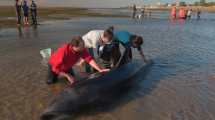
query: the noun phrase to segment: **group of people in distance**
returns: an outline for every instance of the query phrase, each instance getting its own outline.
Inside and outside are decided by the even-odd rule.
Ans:
[[[178,14],[178,18],[181,19],[191,19],[193,12],[193,10],[191,9],[185,10],[185,9],[181,7],[182,8],[179,8]],[[172,19],[176,19],[177,17],[177,8],[175,7],[173,7],[171,11],[171,15]],[[200,19],[200,16],[201,12],[198,8],[197,13],[197,19]]]
[[[24,25],[29,25],[29,9],[28,2],[26,0],[22,1],[24,0],[15,0],[15,6],[17,17],[17,24],[18,26],[22,24],[22,15],[23,17],[23,21]],[[37,25],[37,6],[34,0],[32,0],[30,7],[30,11],[32,20],[32,25]]]
[[[109,27],[108,29],[104,30],[92,30],[87,33],[81,37],[82,36],[77,36],[73,37],[70,43],[66,43],[64,44],[51,54],[51,56],[49,59],[48,66],[48,71],[49,75],[48,79],[47,84],[52,84],[56,82],[57,82],[59,76],[65,77],[68,81],[72,84],[76,81],[74,76],[75,76],[73,69],[74,64],[78,63],[78,61],[81,66],[86,62],[87,63],[85,66],[86,72],[91,73],[93,68],[99,72],[101,73],[111,71],[109,70],[119,65],[122,65],[128,63],[132,58],[132,53],[131,48],[137,48],[137,49],[145,62],[149,62],[148,61],[145,57],[143,51],[141,47],[143,43],[143,39],[141,36],[133,34],[125,30],[117,31],[114,30],[114,27]],[[98,64],[96,63],[94,54],[98,54],[98,59],[100,59],[102,64]],[[124,54],[121,54],[120,49],[120,43],[125,49],[123,53]]]
[[[149,17],[147,18],[151,18],[152,14],[152,11],[149,9],[145,7],[143,7],[140,9],[140,13],[138,15],[138,10],[135,4],[134,3],[133,8],[132,18],[134,19],[138,18],[137,19],[145,18]]]

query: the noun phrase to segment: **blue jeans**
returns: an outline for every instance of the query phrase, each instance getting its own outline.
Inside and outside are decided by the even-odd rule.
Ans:
[[[132,54],[131,45],[129,44],[123,44],[124,48],[125,46],[125,51],[123,52],[121,60],[119,64],[119,66],[120,66],[129,62],[132,60]]]
[[[88,64],[86,64],[85,69],[86,72],[88,73],[92,72],[92,67]],[[94,55],[93,48],[88,48],[88,51],[91,56],[94,57]]]

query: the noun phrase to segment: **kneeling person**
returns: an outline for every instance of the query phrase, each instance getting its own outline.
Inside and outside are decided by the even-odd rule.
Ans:
[[[73,66],[80,58],[83,59],[92,66],[92,67],[100,72],[106,72],[110,70],[108,69],[102,69],[95,61],[90,55],[84,46],[84,42],[81,37],[77,36],[78,37],[74,37],[70,43],[65,44],[56,50],[51,56],[49,60],[49,79],[47,82],[48,85],[57,81],[58,76],[62,76],[67,78],[67,79],[72,85],[75,81],[74,74],[72,68]]]

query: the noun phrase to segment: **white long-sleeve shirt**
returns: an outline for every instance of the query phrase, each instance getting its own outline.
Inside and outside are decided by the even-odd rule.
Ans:
[[[98,48],[96,47],[100,44],[102,35],[104,34],[104,30],[92,30],[90,31],[86,34],[83,36],[82,35],[82,39],[83,39],[85,43],[85,47],[88,48],[95,48],[93,49]]]

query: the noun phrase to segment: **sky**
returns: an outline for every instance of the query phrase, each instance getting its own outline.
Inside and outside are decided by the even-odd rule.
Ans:
[[[90,7],[99,8],[109,8],[122,7],[127,6],[133,4],[141,5],[146,4],[154,4],[158,2],[165,3],[171,3],[177,1],[183,1],[181,0],[34,0],[39,4],[37,5],[44,6],[62,6],[69,7],[67,6],[76,7],[83,7],[92,8]],[[0,0],[0,5],[12,5],[14,4],[14,0]],[[195,2],[200,0],[182,0],[190,3]],[[215,3],[215,0],[205,0],[208,1],[214,1]]]

